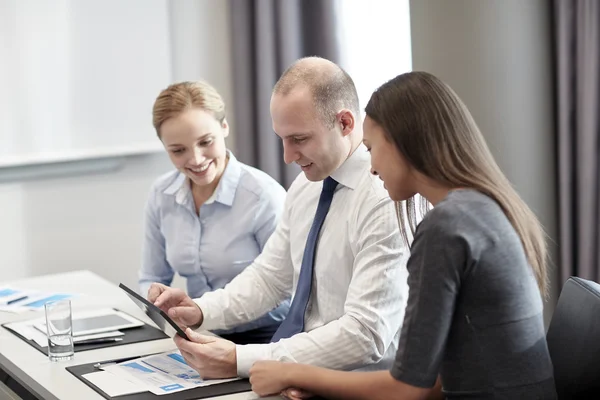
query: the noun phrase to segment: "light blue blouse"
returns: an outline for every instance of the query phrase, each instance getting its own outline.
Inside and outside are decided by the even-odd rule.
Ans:
[[[157,179],[153,186],[146,206],[145,235],[142,264],[139,276],[140,293],[145,297],[152,281],[170,285],[176,272],[187,280],[187,291],[191,298],[201,297],[204,293],[224,287],[259,255],[276,226],[283,207],[286,193],[284,188],[266,173],[239,162],[229,151],[229,161],[213,195],[200,209],[199,216],[195,213],[195,207],[188,178],[178,171],[168,173]],[[289,308],[289,300],[276,309],[255,321],[227,332],[241,332],[282,322]]]

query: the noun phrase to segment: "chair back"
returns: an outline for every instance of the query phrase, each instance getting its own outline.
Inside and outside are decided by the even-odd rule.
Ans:
[[[554,376],[559,400],[586,399],[600,398],[600,284],[576,277],[572,277],[567,280],[562,290],[547,333],[547,341],[554,368]]]

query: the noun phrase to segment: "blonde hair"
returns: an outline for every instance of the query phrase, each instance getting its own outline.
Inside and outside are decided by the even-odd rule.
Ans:
[[[542,294],[546,297],[548,290],[547,264],[547,250],[543,228],[534,214],[514,189],[495,161],[480,131],[466,106],[451,88],[433,75],[423,72],[409,72],[390,80],[375,91],[366,107],[366,115],[382,126],[388,139],[417,171],[431,179],[451,188],[471,188],[485,194],[497,202],[518,234],[528,261],[533,271]],[[410,199],[405,203],[410,229],[413,234],[416,226],[415,199]],[[404,238],[407,237],[403,214],[399,211],[400,225]]]
[[[181,113],[190,109],[197,108],[201,109],[212,114],[216,120],[222,123],[225,119],[225,104],[222,98],[215,88],[206,82],[202,81],[187,81],[170,85],[159,94],[155,101],[153,108],[153,125],[160,139],[160,128],[165,121],[180,114]]]

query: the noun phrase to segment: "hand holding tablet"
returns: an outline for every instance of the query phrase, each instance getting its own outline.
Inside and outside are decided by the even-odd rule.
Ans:
[[[126,293],[159,328],[169,336],[172,337],[176,334],[185,339],[189,340],[183,329],[162,310],[160,308],[153,304],[125,285],[121,283],[119,287],[126,292]]]
[[[164,311],[176,322],[181,326],[194,328],[200,326],[203,320],[202,311],[198,306],[185,292],[180,289],[174,288],[158,283],[153,283],[148,292],[148,300]]]

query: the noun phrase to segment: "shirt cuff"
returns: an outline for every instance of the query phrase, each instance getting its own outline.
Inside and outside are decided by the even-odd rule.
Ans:
[[[139,294],[145,299],[149,298],[148,297],[148,293],[149,289],[152,284],[152,283],[149,282],[139,283]]]
[[[203,315],[203,321],[201,325],[195,331],[208,331],[216,329],[221,329],[225,324],[224,318],[224,314],[220,307],[211,307],[209,300],[205,298],[206,295],[202,297],[194,300],[201,310]]]
[[[256,344],[252,345],[236,345],[237,371],[239,377],[247,378],[249,375],[249,371],[255,362],[265,360],[271,360],[272,358],[271,344]]]

